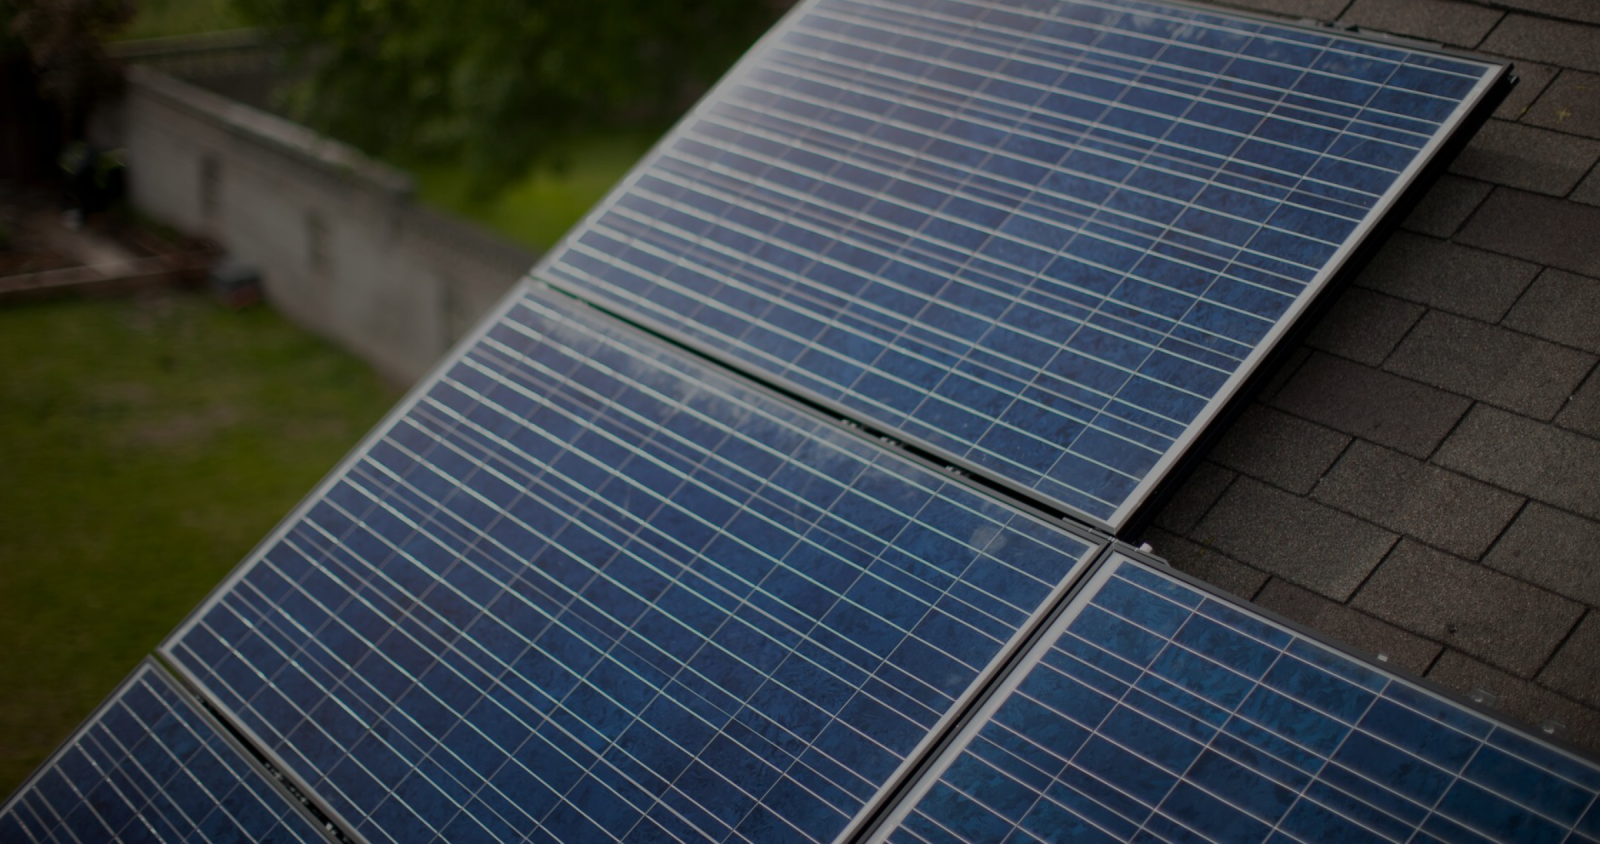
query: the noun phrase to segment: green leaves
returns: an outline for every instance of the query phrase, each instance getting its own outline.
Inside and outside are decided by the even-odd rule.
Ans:
[[[289,96],[292,115],[376,155],[452,161],[464,166],[480,187],[492,189],[534,166],[560,162],[563,147],[599,129],[664,122],[680,113],[764,31],[791,0],[523,0],[237,0],[247,16],[285,31],[309,75]]]

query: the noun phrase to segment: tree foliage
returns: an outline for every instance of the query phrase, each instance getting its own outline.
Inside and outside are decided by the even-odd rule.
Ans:
[[[59,105],[65,119],[71,124],[80,123],[94,97],[117,80],[115,67],[104,50],[104,41],[132,20],[139,8],[134,0],[0,0],[0,5],[9,15],[9,32],[20,41],[37,72],[41,94]],[[81,126],[68,125],[68,135],[76,135]]]
[[[463,164],[481,185],[501,184],[535,166],[558,158],[563,145],[607,125],[665,120],[680,112],[769,26],[790,0],[305,0],[237,0],[248,17],[286,32],[308,75],[288,99],[292,115],[372,153],[410,158],[444,158]]]

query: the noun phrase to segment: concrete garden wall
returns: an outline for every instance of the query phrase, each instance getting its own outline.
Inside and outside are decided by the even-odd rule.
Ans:
[[[394,380],[415,381],[531,267],[535,254],[470,225],[413,203],[409,177],[292,122],[232,101],[149,67],[129,67],[127,93],[111,121],[127,157],[131,200],[141,211],[184,232],[211,238],[228,254],[260,268],[268,301],[286,316],[350,349]]]

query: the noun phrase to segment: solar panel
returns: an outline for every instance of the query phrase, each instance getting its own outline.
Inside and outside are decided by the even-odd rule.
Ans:
[[[163,646],[163,652],[285,770],[295,775],[357,834],[373,841],[831,841],[948,719],[1102,544],[986,496],[946,473],[908,459],[553,294],[528,290],[362,449]]]
[[[1200,8],[1123,0],[816,0],[804,3],[679,126],[613,195],[533,273],[933,452],[1115,531],[1125,526],[1179,457],[1455,131],[1486,101],[1504,66]]]
[[[0,842],[208,841],[322,842],[328,839],[243,754],[211,724],[153,662],[146,661],[0,809]]]
[[[900,812],[873,840],[896,842],[1151,841],[1284,842],[1551,842],[1600,840],[1600,768],[1329,647],[1186,580],[1116,555],[1094,574],[1020,670],[990,700]]]
[[[1492,106],[1504,65],[1198,8],[1124,0],[806,0],[477,331],[161,647],[232,731],[358,840],[383,841],[915,841],[1564,840],[1600,842],[1600,770],[1126,555],[1094,568],[1203,432],[1447,144]],[[317,840],[319,833],[153,664],[147,664],[0,814],[0,838],[86,840],[126,836]]]

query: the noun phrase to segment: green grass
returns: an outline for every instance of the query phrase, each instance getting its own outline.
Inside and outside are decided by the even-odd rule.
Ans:
[[[0,732],[0,798],[9,793],[336,463],[398,398],[366,366],[289,324],[266,308],[230,313],[198,295],[168,293],[114,301],[73,301],[0,309],[0,544]]]
[[[535,172],[508,185],[487,199],[474,195],[461,169],[445,165],[406,165],[417,181],[419,199],[493,230],[510,239],[540,251],[549,249],[598,202],[649,148],[657,136],[648,133],[617,134],[577,146],[565,167]]]
[[[188,35],[247,26],[248,22],[237,12],[227,0],[140,0],[140,8],[137,16],[130,25],[116,35],[116,40]]]

